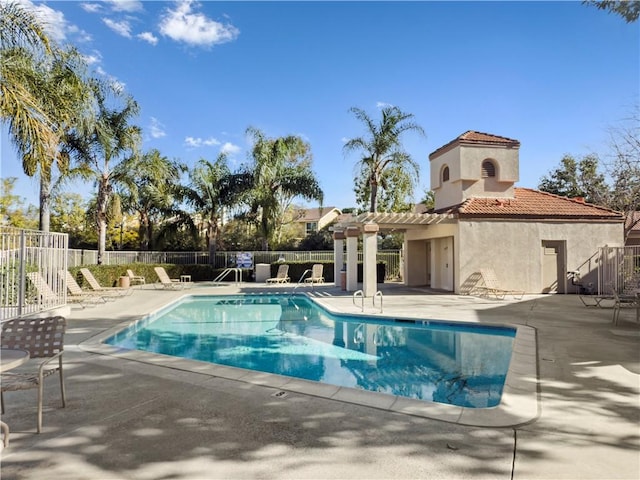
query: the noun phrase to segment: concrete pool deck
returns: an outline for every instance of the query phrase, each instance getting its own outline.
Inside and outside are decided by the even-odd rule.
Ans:
[[[68,407],[59,409],[59,389],[54,378],[46,382],[43,434],[35,434],[35,390],[5,393],[6,414],[2,418],[12,429],[10,446],[2,452],[2,479],[135,479],[282,478],[303,479],[374,478],[635,479],[640,478],[640,334],[633,310],[623,311],[618,327],[611,324],[612,309],[584,307],[577,296],[526,296],[521,300],[491,300],[384,284],[384,315],[526,326],[537,338],[537,353],[533,359],[539,378],[535,412],[530,420],[513,426],[472,426],[439,420],[327,398],[256,378],[246,381],[211,374],[206,367],[184,369],[168,356],[153,361],[96,352],[96,340],[117,325],[130,322],[187,293],[255,292],[265,285],[244,284],[240,287],[201,287],[194,284],[189,290],[173,291],[137,287],[133,295],[95,307],[72,307],[66,338],[65,369]],[[349,295],[330,285],[300,288],[329,309],[351,313],[361,312]],[[276,286],[268,290],[290,291],[293,286]],[[368,300],[364,310],[368,315],[376,312]]]

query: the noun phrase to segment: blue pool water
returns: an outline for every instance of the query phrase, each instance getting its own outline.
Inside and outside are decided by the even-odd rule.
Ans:
[[[499,404],[510,359],[515,329],[500,327],[432,321],[331,314],[305,296],[275,295],[237,295],[233,296],[194,296],[186,297],[161,311],[138,322],[108,339],[106,343],[123,348],[141,350],[316,381],[339,386],[356,388],[423,400],[476,408],[494,406]]]

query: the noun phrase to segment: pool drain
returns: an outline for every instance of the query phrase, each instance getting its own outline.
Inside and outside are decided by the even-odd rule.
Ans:
[[[283,391],[279,391],[277,392],[272,394],[271,396],[273,397],[284,398],[287,396],[287,392]]]

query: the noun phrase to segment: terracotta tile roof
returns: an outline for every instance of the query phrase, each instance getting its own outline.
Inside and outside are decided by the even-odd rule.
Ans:
[[[621,213],[607,208],[587,203],[578,199],[573,199],[531,189],[525,188],[515,188],[515,198],[471,198],[460,204],[446,209],[442,209],[436,213],[457,213],[460,218],[469,217],[502,218],[573,219],[609,219],[622,221],[623,217]]]
[[[469,130],[448,143],[437,149],[429,155],[430,159],[440,155],[445,152],[458,145],[501,145],[514,148],[519,148],[520,142],[517,140],[491,134]]]
[[[631,224],[631,228],[630,231],[634,233],[640,233],[640,211],[635,211],[630,214],[626,219],[625,223],[625,227],[628,228]]]

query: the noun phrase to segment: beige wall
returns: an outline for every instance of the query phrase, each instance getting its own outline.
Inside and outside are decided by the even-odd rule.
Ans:
[[[595,273],[587,270],[595,266],[586,262],[604,245],[623,246],[623,229],[621,223],[591,223],[579,222],[573,223],[524,221],[484,220],[464,221],[451,224],[431,225],[423,229],[407,231],[405,235],[405,283],[409,286],[427,285],[428,274],[431,273],[431,288],[451,289],[459,294],[461,285],[474,273],[483,268],[492,267],[499,281],[506,288],[522,290],[528,293],[543,293],[543,242],[564,241],[561,282],[565,282],[566,271],[580,270],[583,279],[592,279]],[[578,290],[567,279],[566,284],[561,285],[560,292],[574,293]],[[428,242],[431,248],[431,260],[427,260]],[[451,287],[448,282],[447,269],[451,269]]]
[[[589,275],[584,264],[602,245],[623,246],[623,232],[621,223],[592,223],[526,222],[486,221],[461,221],[459,244],[461,255],[456,283],[458,287],[473,273],[484,267],[492,267],[500,283],[507,288],[523,290],[528,293],[541,293],[543,289],[542,268],[543,258],[542,245],[543,241],[564,241],[566,255],[561,276],[568,271],[580,269],[583,279]],[[566,290],[570,294],[575,291],[567,281]],[[565,291],[564,286],[558,291]]]
[[[518,149],[495,146],[490,147],[474,146],[458,146],[430,160],[431,189],[435,192],[435,208],[439,209],[458,204],[471,197],[513,198],[513,184],[519,180]],[[496,178],[487,179],[481,179],[481,167],[483,160],[492,160],[496,168]],[[449,167],[450,175],[448,182],[441,182],[441,172],[445,165]]]

